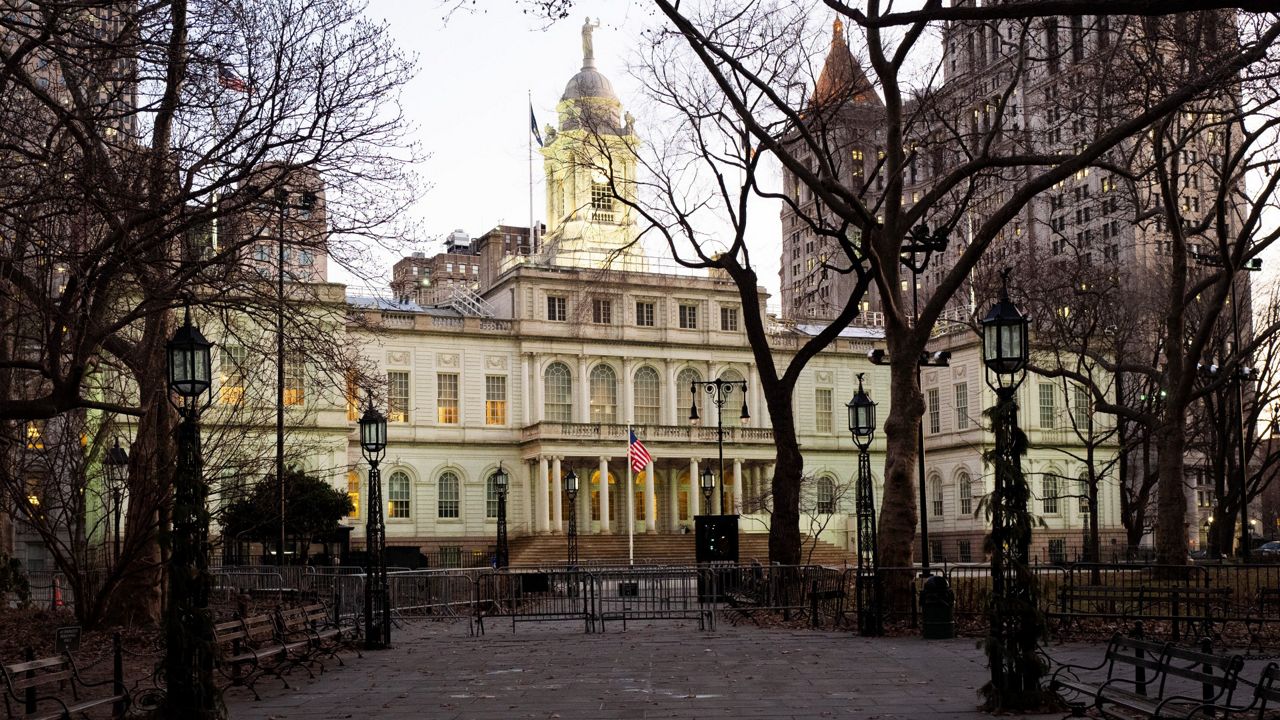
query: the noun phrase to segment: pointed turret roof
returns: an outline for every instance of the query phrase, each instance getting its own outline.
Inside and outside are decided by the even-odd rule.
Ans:
[[[843,24],[841,18],[836,18],[833,24],[833,31],[830,49],[814,89],[811,104],[821,106],[867,102],[877,105],[881,104],[860,64],[854,58],[845,39]]]

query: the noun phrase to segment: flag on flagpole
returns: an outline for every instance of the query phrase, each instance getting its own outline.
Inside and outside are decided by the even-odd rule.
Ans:
[[[220,86],[237,92],[250,93],[250,87],[248,83],[225,64],[220,64],[218,68],[218,79]]]
[[[636,473],[643,471],[652,460],[652,456],[644,445],[640,441],[632,430],[630,436],[629,458],[631,470]]]
[[[530,114],[530,125],[533,136],[540,147],[544,147],[544,141],[539,130],[535,115],[531,103],[529,110]]]

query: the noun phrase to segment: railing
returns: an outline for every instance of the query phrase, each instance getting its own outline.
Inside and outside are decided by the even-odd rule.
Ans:
[[[615,440],[621,445],[626,442],[628,425],[615,423],[573,423],[543,421],[522,429],[522,440],[587,439],[606,441]],[[712,443],[717,441],[717,431],[716,427],[672,425],[636,425],[631,427],[639,439],[646,442],[655,441],[696,442]],[[768,428],[733,427],[727,426],[723,428],[725,443],[760,443],[771,444],[773,440],[773,430]]]

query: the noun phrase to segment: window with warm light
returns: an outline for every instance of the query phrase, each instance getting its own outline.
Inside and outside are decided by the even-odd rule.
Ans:
[[[438,373],[437,378],[437,420],[439,424],[457,424],[459,420],[459,376],[454,373]]]
[[[284,371],[284,405],[289,406],[302,405],[305,401],[305,366],[300,357],[293,356],[286,358]]]
[[[347,495],[351,502],[351,510],[346,517],[350,518],[358,518],[360,514],[360,481],[359,474],[355,471],[349,471],[347,477]]]
[[[390,519],[403,519],[411,517],[411,482],[408,474],[402,471],[396,471],[391,474],[388,486],[388,507],[387,514]]]
[[[388,381],[388,409],[387,418],[388,422],[405,423],[409,422],[410,380],[408,371],[389,371],[387,375]]]
[[[244,370],[247,357],[246,349],[239,345],[224,345],[220,348],[219,367],[219,403],[226,405],[240,405],[243,401],[245,382],[245,374]]]
[[[486,392],[485,419],[486,425],[505,425],[507,421],[507,376],[486,376]]]
[[[346,387],[345,394],[347,417],[348,422],[358,421],[360,414],[358,376],[353,370],[346,373]]]

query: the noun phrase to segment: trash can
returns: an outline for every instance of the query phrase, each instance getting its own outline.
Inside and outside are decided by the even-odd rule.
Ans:
[[[928,639],[950,639],[955,637],[954,608],[954,595],[945,578],[939,575],[933,575],[926,579],[920,593],[920,600],[923,622],[923,638]]]

